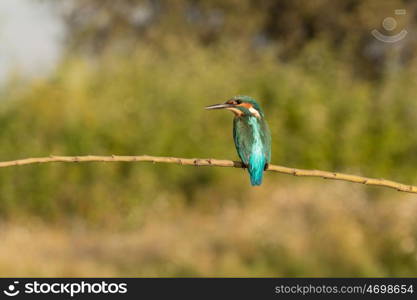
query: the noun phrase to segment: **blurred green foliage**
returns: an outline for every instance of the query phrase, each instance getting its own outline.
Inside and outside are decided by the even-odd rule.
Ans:
[[[172,1],[150,0],[122,0],[117,2],[109,0],[74,0],[62,2],[50,0],[67,25],[66,47],[68,52],[95,57],[108,51],[123,53],[128,56],[138,48],[152,46],[160,49],[173,42],[186,43],[190,40],[203,47],[220,45],[226,42],[235,43],[237,48],[244,44],[253,51],[264,51],[265,47],[274,47],[273,54],[282,60],[289,61],[296,60],[313,41],[324,40],[339,60],[347,61],[357,76],[374,79],[383,77],[386,65],[394,63],[405,67],[415,56],[417,44],[413,29],[417,26],[417,3],[412,0],[345,0],[341,1],[325,0],[227,0],[176,0]],[[375,29],[385,36],[392,36],[406,29],[409,33],[408,38],[394,45],[382,43],[369,33]],[[387,29],[382,25],[386,17],[393,17],[395,22],[392,28]],[[396,9],[403,9],[405,14],[395,15]],[[396,52],[398,59],[392,60],[392,52]]]
[[[414,55],[405,55],[413,46],[412,42],[390,47],[372,39],[368,30],[376,23],[351,23],[373,6],[370,1],[346,1],[352,5],[331,4],[335,12],[348,19],[322,15],[328,1],[312,1],[304,7],[297,1],[279,1],[282,11],[273,6],[273,1],[261,1],[257,11],[251,1],[231,2],[227,5],[220,1],[172,1],[174,10],[151,25],[130,32],[126,16],[117,12],[125,5],[155,3],[159,1],[75,1],[74,12],[83,12],[70,24],[66,56],[49,77],[28,80],[16,74],[0,89],[0,160],[53,155],[150,155],[237,159],[232,139],[232,114],[204,111],[203,106],[224,101],[237,94],[247,94],[259,100],[266,114],[273,136],[272,163],[288,166],[347,172],[413,183],[417,181],[416,89],[417,83],[417,61]],[[30,228],[40,219],[42,225],[26,235],[1,226],[5,236],[17,236],[7,241],[0,263],[10,273],[56,275],[191,275],[368,276],[411,276],[416,268],[415,199],[386,190],[315,180],[313,184],[300,184],[310,180],[267,174],[262,188],[250,188],[247,172],[229,168],[203,168],[142,163],[59,163],[5,168],[0,169],[0,213],[2,221]],[[26,261],[41,261],[45,269],[35,264],[15,269],[2,260],[22,248],[20,243],[33,247],[33,256]],[[383,58],[377,66],[362,53],[373,43],[382,48]],[[221,12],[225,26],[212,32],[207,27],[213,7]],[[44,261],[44,246],[59,258],[64,257],[55,269],[50,261]],[[191,23],[184,22],[184,2],[193,4]],[[75,256],[87,261],[87,267],[69,264]],[[413,4],[406,1],[397,1],[387,7],[404,4],[412,15]],[[373,14],[371,20],[383,19],[384,14]],[[250,42],[259,37],[267,42],[259,44]],[[283,16],[288,27],[282,28],[280,21]],[[29,241],[41,237],[44,244]],[[48,225],[58,225],[58,234]],[[72,242],[73,229],[76,248],[71,248]]]

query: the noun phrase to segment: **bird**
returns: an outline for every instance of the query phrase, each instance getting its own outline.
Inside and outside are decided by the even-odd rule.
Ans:
[[[263,178],[263,172],[268,169],[271,158],[271,137],[269,127],[265,119],[265,114],[256,100],[249,96],[235,96],[224,103],[211,105],[204,108],[208,110],[225,109],[234,113],[233,128],[233,138],[238,155],[242,162],[244,168],[247,168],[250,178],[250,182],[252,186],[257,186],[261,185]]]

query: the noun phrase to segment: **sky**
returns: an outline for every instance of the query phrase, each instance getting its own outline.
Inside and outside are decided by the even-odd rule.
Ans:
[[[33,77],[44,76],[51,70],[59,58],[61,41],[63,37],[64,29],[62,22],[57,18],[52,9],[47,3],[34,0],[0,0],[0,81],[4,80],[10,71],[14,72],[17,71],[22,74]]]

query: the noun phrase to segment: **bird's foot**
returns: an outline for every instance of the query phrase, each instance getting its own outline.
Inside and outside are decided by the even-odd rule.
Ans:
[[[244,169],[248,168],[248,165],[242,162],[242,168]]]
[[[268,169],[269,165],[267,162],[264,167],[264,171],[266,171]]]

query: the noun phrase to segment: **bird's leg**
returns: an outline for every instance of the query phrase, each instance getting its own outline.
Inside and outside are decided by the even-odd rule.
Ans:
[[[268,169],[269,165],[267,162],[264,167],[264,171],[266,171]]]

